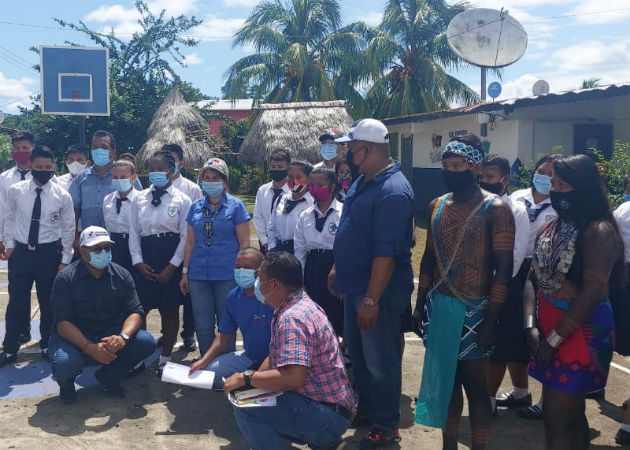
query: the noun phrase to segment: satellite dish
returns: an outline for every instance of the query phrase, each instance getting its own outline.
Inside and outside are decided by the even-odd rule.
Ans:
[[[4,122],[5,117],[3,113],[1,111],[0,113],[0,124]]]
[[[539,80],[533,84],[532,91],[534,96],[538,96],[548,94],[549,92],[550,87],[547,81],[543,80]]]
[[[482,67],[499,68],[512,64],[522,57],[527,47],[528,38],[525,29],[517,20],[508,15],[508,11],[482,8],[475,8],[463,12],[455,16],[448,25],[447,32],[447,39],[450,47],[461,58],[474,65]]]

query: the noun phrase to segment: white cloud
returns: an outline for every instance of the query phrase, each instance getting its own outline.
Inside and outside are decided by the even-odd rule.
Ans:
[[[203,23],[194,29],[192,33],[192,37],[205,41],[231,40],[234,34],[244,23],[246,19],[240,18],[236,18],[226,19],[220,18],[212,14],[208,14],[204,19]]]
[[[235,7],[251,8],[257,6],[260,2],[262,0],[223,0],[222,3],[225,7],[230,7],[237,8]]]
[[[568,46],[552,52],[549,58],[542,66],[551,68],[558,73],[576,72],[590,72],[605,75],[609,75],[614,72],[621,72],[625,73],[624,79],[628,79],[630,75],[627,70],[630,65],[630,40],[625,39],[615,42],[588,41],[583,43]]]
[[[376,26],[380,24],[382,20],[384,14],[380,11],[375,11],[373,12],[369,12],[358,18],[359,21],[363,21],[369,25]]]
[[[3,112],[14,113],[18,113],[18,106],[26,106],[30,105],[30,97],[36,93],[35,90],[39,84],[38,80],[29,77],[15,78],[9,78],[0,71],[0,108]]]
[[[630,6],[627,0],[607,0],[605,3],[600,0],[581,0],[570,13],[580,15],[575,18],[579,23],[598,24],[608,23],[620,21],[630,21]]]
[[[202,64],[203,63],[203,59],[195,52],[192,53],[187,55],[186,54],[183,60],[184,64],[188,65],[189,66]]]

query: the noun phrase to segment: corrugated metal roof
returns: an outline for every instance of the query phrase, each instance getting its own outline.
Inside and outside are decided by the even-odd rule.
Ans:
[[[517,98],[451,109],[383,119],[383,123],[387,125],[393,125],[414,122],[421,122],[450,117],[496,110],[502,109],[508,114],[516,109],[534,106],[573,102],[591,99],[614,97],[626,95],[630,95],[630,83],[625,84],[611,85],[593,88],[570,91],[562,93],[555,93],[536,96]]]

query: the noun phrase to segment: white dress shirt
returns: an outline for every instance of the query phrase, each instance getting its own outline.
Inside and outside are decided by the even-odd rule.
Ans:
[[[532,258],[536,239],[538,233],[545,224],[547,222],[555,218],[558,215],[551,205],[551,202],[549,198],[545,199],[536,205],[532,195],[531,188],[517,190],[511,194],[510,199],[512,203],[520,202],[526,206],[526,213],[527,211],[527,207],[526,202],[529,202],[532,210],[538,210],[543,209],[532,222],[530,220],[530,230],[529,241],[525,258]]]
[[[55,242],[61,238],[62,248],[62,264],[68,264],[72,261],[74,236],[75,236],[74,210],[72,199],[68,193],[51,180],[41,187],[42,191],[40,195],[41,203],[41,212],[39,224],[38,243],[43,244]],[[28,244],[28,240],[34,204],[37,195],[36,190],[37,186],[33,180],[25,180],[11,186],[6,194],[4,231],[7,249],[15,248],[15,243]]]
[[[303,197],[304,201],[299,202],[289,214],[282,214],[288,199],[292,199],[292,193],[290,192],[283,195],[274,210],[270,217],[267,232],[269,249],[274,249],[277,245],[278,241],[286,241],[294,239],[295,230],[298,219],[301,212],[313,205],[314,201],[311,195],[307,192]]]
[[[626,263],[630,263],[630,202],[624,202],[613,212],[613,216],[617,222],[622,239],[624,244],[625,250],[625,259]]]
[[[172,181],[172,186],[179,190],[188,196],[192,202],[202,197],[203,197],[203,192],[199,186],[195,183],[186,178],[181,174]]]
[[[253,224],[259,240],[262,246],[268,243],[267,229],[272,210],[272,202],[274,193],[273,188],[273,181],[260,186],[257,192],[253,213]],[[286,183],[282,186],[283,194],[290,191]],[[276,202],[280,199],[278,198]]]
[[[57,182],[61,188],[62,187],[64,190],[68,191],[68,190],[74,179],[74,176],[70,173],[68,173],[57,177]]]
[[[141,238],[162,233],[179,233],[180,241],[173,256],[169,262],[177,268],[182,263],[187,233],[187,216],[192,202],[189,197],[171,185],[167,188],[166,193],[161,198],[161,203],[156,207],[151,204],[153,199],[151,191],[155,189],[154,186],[138,192],[132,204],[130,215],[129,247],[133,265],[144,262],[141,247]]]
[[[341,215],[343,204],[334,199],[328,210],[322,213],[316,203],[304,210],[300,215],[296,226],[294,238],[294,253],[296,257],[301,263],[304,269],[309,250],[332,250]],[[321,232],[316,229],[315,213],[319,217],[325,216],[331,208],[334,211],[327,217]]]
[[[18,182],[22,181],[21,176],[16,165],[14,167],[5,171],[0,174],[0,241],[4,241],[4,223],[5,217],[4,204],[6,200],[6,195],[10,187]],[[30,170],[25,175],[25,179],[28,180],[33,179]]]
[[[522,202],[513,202],[506,194],[499,197],[509,205],[513,213],[515,224],[515,235],[513,255],[513,277],[517,275],[525,258],[528,248],[530,236],[530,223],[526,208]]]
[[[138,191],[133,187],[127,195],[127,200],[121,203],[120,213],[117,212],[116,207],[116,200],[120,197],[120,193],[117,191],[112,192],[105,197],[103,203],[103,209],[105,225],[106,228],[109,233],[115,233],[130,234],[130,216],[131,206],[137,195]]]

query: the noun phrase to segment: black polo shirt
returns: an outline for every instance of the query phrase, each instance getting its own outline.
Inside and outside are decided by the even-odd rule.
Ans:
[[[57,276],[54,282],[51,298],[52,311],[55,325],[62,321],[72,322],[85,336],[98,336],[114,326],[120,326],[133,313],[144,315],[144,311],[140,303],[131,274],[123,267],[112,262],[99,279],[94,278],[85,266],[83,261],[78,260],[64,268]]]

